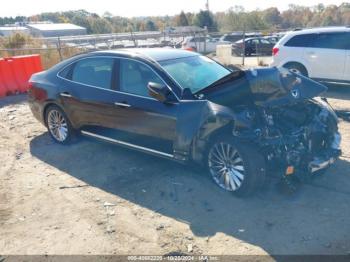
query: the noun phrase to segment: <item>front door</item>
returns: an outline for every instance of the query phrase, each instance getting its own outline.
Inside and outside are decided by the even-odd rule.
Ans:
[[[118,125],[122,131],[133,135],[137,143],[141,143],[141,146],[165,150],[166,151],[172,151],[173,147],[173,142],[176,137],[176,130],[177,114],[179,103],[169,104],[163,103],[149,96],[147,86],[149,82],[153,82],[161,84],[166,84],[150,66],[137,60],[122,58],[119,61],[119,69],[117,73],[118,82],[117,86],[118,94],[118,100],[114,102],[118,110]]]

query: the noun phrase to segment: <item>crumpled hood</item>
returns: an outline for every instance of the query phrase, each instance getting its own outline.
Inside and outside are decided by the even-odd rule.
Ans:
[[[327,91],[327,87],[306,77],[293,73],[286,69],[282,68],[270,67],[272,68],[262,68],[249,70],[245,71],[245,75],[241,78],[230,81],[217,86],[214,88],[208,88],[205,93],[205,96],[208,100],[221,105],[232,107],[239,105],[252,103],[261,106],[270,107],[294,104],[295,103],[318,96],[323,92]]]
[[[318,96],[328,90],[325,86],[304,76],[298,75],[284,68],[278,68],[275,67],[271,68],[266,68],[249,70],[245,73],[248,80],[253,97],[255,103],[262,106],[277,106],[295,103]]]

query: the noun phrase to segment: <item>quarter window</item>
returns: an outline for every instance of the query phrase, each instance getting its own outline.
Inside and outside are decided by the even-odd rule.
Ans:
[[[156,74],[156,73],[147,66],[139,62],[125,59],[120,59],[120,77],[119,75],[120,82],[120,91],[121,91],[146,97],[149,97],[148,90],[147,86],[149,82],[152,82],[162,84],[163,82]]]
[[[114,60],[111,58],[90,58],[84,59],[79,61],[74,65],[72,73],[71,80],[79,83],[89,85],[106,89],[112,89],[112,75]]]
[[[316,35],[314,34],[304,34],[300,35],[297,35],[291,38],[285,45],[285,46],[290,47],[309,47],[313,45]]]

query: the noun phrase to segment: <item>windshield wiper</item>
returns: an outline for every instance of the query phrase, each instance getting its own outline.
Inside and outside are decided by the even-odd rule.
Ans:
[[[232,72],[229,74],[218,80],[206,87],[196,92],[197,93],[201,92],[202,91],[206,90],[225,83],[231,81],[233,79],[238,79],[245,75],[245,72],[240,70]]]

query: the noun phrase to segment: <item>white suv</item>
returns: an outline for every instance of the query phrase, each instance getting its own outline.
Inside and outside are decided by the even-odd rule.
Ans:
[[[322,82],[329,82],[350,84],[350,27],[329,27],[327,28],[319,28],[299,30],[288,33],[277,43],[273,49],[273,59],[272,66],[284,67],[301,74]]]

